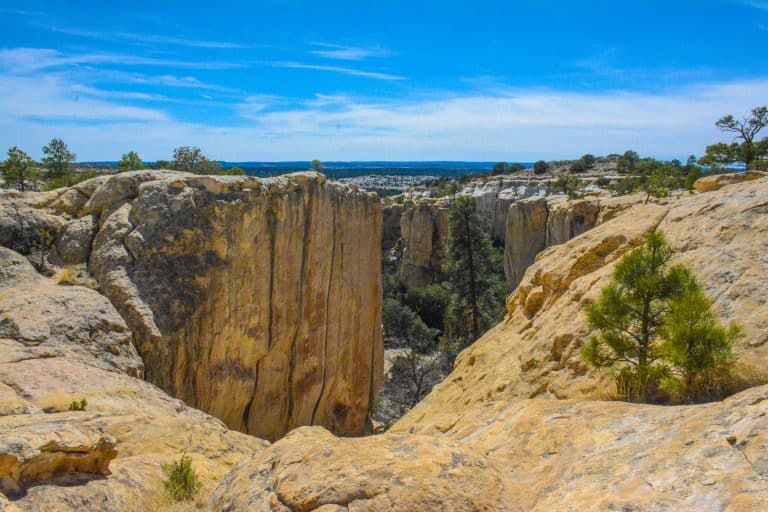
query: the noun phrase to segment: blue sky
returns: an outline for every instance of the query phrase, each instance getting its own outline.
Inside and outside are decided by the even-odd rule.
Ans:
[[[62,137],[82,160],[117,160],[126,150],[137,150],[145,160],[167,159],[178,145],[197,145],[212,158],[226,160],[519,160],[570,158],[586,153],[605,154],[632,148],[644,155],[670,158],[702,153],[706,144],[722,139],[712,123],[723,114],[746,114],[752,107],[768,103],[768,1],[725,0],[607,1],[444,1],[292,2],[283,1],[219,2],[133,2],[17,2],[3,0],[0,17],[0,150],[16,144],[38,159],[41,146],[53,137]]]

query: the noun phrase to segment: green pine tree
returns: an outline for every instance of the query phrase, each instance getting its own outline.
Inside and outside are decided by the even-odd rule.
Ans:
[[[481,334],[499,320],[503,312],[505,291],[498,270],[498,265],[489,235],[489,230],[479,213],[476,201],[471,197],[461,196],[454,201],[449,219],[449,236],[447,246],[447,262],[445,266],[448,287],[453,296],[447,312],[446,327],[450,338],[455,347],[453,353],[479,338]]]
[[[735,360],[733,344],[742,334],[741,328],[733,324],[726,328],[721,324],[712,310],[711,301],[707,298],[698,282],[691,280],[682,295],[671,302],[669,315],[665,318],[661,331],[664,342],[662,348],[662,358],[669,364],[671,376],[664,381],[665,387],[685,400],[693,401],[720,398],[729,391],[730,369]]]
[[[3,177],[7,185],[16,185],[21,192],[24,192],[30,188],[35,186],[39,177],[39,173],[35,166],[35,162],[22,150],[14,146],[8,150],[8,159],[1,164]]]
[[[667,265],[674,252],[662,233],[654,231],[648,234],[643,245],[627,253],[617,265],[613,273],[611,281],[602,291],[598,300],[587,306],[586,311],[590,326],[598,332],[583,349],[583,357],[590,365],[618,370],[616,374],[618,391],[623,398],[640,401],[646,401],[652,398],[663,375],[663,367],[657,363],[662,354],[659,332],[666,316],[670,310],[670,300],[679,296],[692,278],[690,272],[681,267]]]

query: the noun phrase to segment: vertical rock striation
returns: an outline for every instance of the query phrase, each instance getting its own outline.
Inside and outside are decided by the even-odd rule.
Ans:
[[[504,262],[505,273],[510,289],[514,289],[521,281],[526,270],[535,260],[537,255],[546,248],[555,245],[561,244],[612,218],[633,205],[643,201],[639,194],[615,198],[590,198],[578,200],[567,200],[565,196],[533,197],[517,201],[510,206],[506,218],[505,253]]]
[[[216,177],[147,172],[117,175],[95,191],[81,213],[100,216],[89,264],[102,289],[128,322],[145,365],[147,379],[178,398],[221,419],[231,428],[272,440],[301,425],[321,425],[341,435],[361,434],[382,378],[382,357],[380,265],[381,209],[374,195],[326,182],[323,176],[304,172],[266,180],[244,177]]]
[[[416,204],[401,215],[401,232],[403,244],[403,251],[401,271],[401,280],[407,287],[422,287],[442,280],[442,265],[444,258],[445,244],[449,231],[449,219],[450,203],[448,199],[432,202],[424,200]]]

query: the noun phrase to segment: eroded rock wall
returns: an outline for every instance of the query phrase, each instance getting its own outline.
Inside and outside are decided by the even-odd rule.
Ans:
[[[83,210],[100,215],[101,228],[94,241],[89,267],[133,329],[145,364],[147,379],[191,405],[215,415],[232,428],[273,440],[296,426],[318,424],[345,436],[364,432],[365,419],[380,384],[382,365],[380,262],[381,210],[374,196],[326,182],[319,175],[297,174],[265,180],[190,176],[171,176],[134,185],[141,176],[118,176],[96,191]]]
[[[52,232],[58,245],[51,258],[62,264],[87,263],[102,292],[114,305],[131,330],[146,379],[190,405],[215,415],[233,429],[273,439],[300,425],[321,425],[338,434],[355,435],[364,433],[366,418],[380,385],[383,369],[380,269],[382,218],[379,200],[372,194],[328,181],[320,174],[301,173],[263,180],[247,177],[199,176],[169,171],[139,171],[86,181],[68,190],[0,198],[0,242],[30,252],[34,233],[44,228]]]
[[[442,280],[443,276],[442,269],[446,249],[445,245],[448,236],[450,204],[449,200],[442,200],[434,201],[422,200],[404,212],[401,218],[401,231],[403,246],[401,273],[401,280],[407,287],[422,287]]]

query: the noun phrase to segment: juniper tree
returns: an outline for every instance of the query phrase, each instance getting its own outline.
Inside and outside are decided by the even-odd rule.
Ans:
[[[748,169],[761,166],[761,162],[768,160],[768,138],[757,139],[758,133],[768,125],[768,107],[762,106],[753,109],[750,115],[738,120],[731,115],[726,116],[718,120],[715,124],[721,131],[735,134],[734,139],[730,144],[721,142],[707,147],[705,156],[700,160],[700,164],[716,167],[729,165],[735,163],[742,163]]]
[[[134,171],[144,169],[143,163],[138,154],[134,151],[130,151],[122,156],[121,160],[119,164],[119,168],[121,172],[130,171]]]
[[[72,169],[72,163],[76,160],[76,155],[70,151],[62,139],[53,138],[50,143],[42,148],[43,152],[46,156],[42,160],[42,162],[48,170],[47,177],[51,179],[61,178],[71,173]]]

